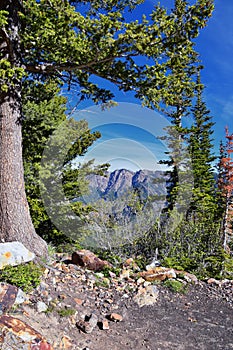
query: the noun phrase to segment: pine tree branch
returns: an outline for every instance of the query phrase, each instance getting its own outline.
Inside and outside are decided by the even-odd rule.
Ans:
[[[68,72],[72,72],[76,70],[87,70],[90,68],[100,64],[107,63],[119,58],[120,58],[136,56],[139,54],[127,54],[123,53],[123,54],[116,55],[104,58],[104,59],[97,60],[93,60],[84,64],[78,64],[70,62],[60,64],[54,63],[44,63],[37,65],[25,65],[28,72],[38,74],[50,74],[56,72],[60,72],[64,71]]]

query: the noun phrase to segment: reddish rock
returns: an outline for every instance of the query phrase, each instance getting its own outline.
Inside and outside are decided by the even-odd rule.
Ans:
[[[120,280],[126,279],[126,280],[130,279],[130,270],[124,269],[123,271],[122,269],[120,276],[119,275]]]
[[[198,278],[193,274],[189,273],[185,271],[183,271],[175,270],[175,272],[178,276],[180,275],[184,276],[184,278],[187,282],[192,283],[190,282],[195,283],[197,283],[198,282]]]
[[[33,340],[30,348],[30,350],[51,350],[53,349],[47,342],[42,340],[42,341],[37,342],[36,340],[34,344],[33,345]]]
[[[108,320],[103,320],[101,323],[101,329],[104,330],[109,330],[110,329],[109,325]]]
[[[77,251],[72,254],[72,258],[71,260],[72,264],[78,265],[93,271],[99,271],[103,270],[105,266],[112,266],[106,261],[104,261],[99,258],[92,252],[88,250],[83,250]]]
[[[11,316],[5,315],[0,316],[0,332],[1,336],[0,341],[0,348],[2,348],[1,342],[3,344],[5,349],[7,345],[9,349],[14,350],[21,350],[25,349],[25,343],[28,350],[53,350],[53,348],[43,337],[43,336],[31,327],[22,321],[18,319]]]
[[[134,263],[134,259],[133,258],[129,258],[124,262],[124,266],[130,266]]]
[[[147,281],[162,281],[168,278],[176,278],[176,274],[174,270],[172,269],[167,268],[163,267],[157,267],[150,270],[141,272],[140,275],[141,277]]]
[[[134,270],[138,270],[139,271],[140,269],[137,264],[134,260],[133,258],[129,258],[124,262],[123,267],[124,268],[130,268]]]
[[[123,318],[120,314],[114,313],[112,313],[109,317],[110,320],[116,322],[120,322],[124,319]]]
[[[71,338],[65,335],[62,337],[62,339],[60,343],[60,347],[58,348],[63,349],[68,349],[72,346],[72,342]]]
[[[0,283],[0,313],[3,313],[7,311],[12,307],[14,303],[18,292],[18,288],[15,286],[4,283]]]
[[[84,302],[84,300],[78,298],[74,298],[74,302],[75,301],[77,305],[82,305]]]
[[[28,299],[26,294],[19,288],[15,286],[5,283],[0,283],[0,315],[9,311],[13,305],[17,305],[23,303]]]

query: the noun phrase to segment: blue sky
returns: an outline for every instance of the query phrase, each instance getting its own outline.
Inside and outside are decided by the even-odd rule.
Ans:
[[[224,129],[227,124],[231,132],[233,132],[233,125],[232,121],[233,113],[233,39],[233,0],[215,0],[215,11],[206,28],[202,30],[196,44],[196,48],[199,53],[204,66],[204,69],[202,73],[202,80],[206,87],[204,97],[208,108],[210,109],[213,120],[216,124],[214,128],[215,143],[219,144],[220,139],[224,139]]]
[[[85,160],[95,158],[97,163],[108,162],[112,164],[110,171],[119,168],[128,168],[132,170],[145,169],[159,169],[158,160],[165,157],[162,156],[167,150],[166,146],[162,141],[158,139],[159,134],[163,133],[162,128],[170,123],[155,111],[144,109],[139,105],[139,101],[134,99],[131,95],[118,92],[115,99],[120,105],[107,111],[103,112],[96,106],[85,106],[84,110],[76,112],[75,116],[77,119],[84,118],[88,120],[91,128],[101,131],[103,137],[95,143],[90,149],[85,157]],[[215,10],[206,28],[201,31],[199,36],[196,41],[196,50],[200,53],[200,58],[204,66],[202,74],[202,81],[206,88],[204,92],[204,97],[206,104],[215,123],[213,136],[216,154],[218,150],[220,139],[224,139],[224,129],[227,124],[231,132],[233,132],[233,125],[232,121],[233,109],[233,20],[233,0],[215,0]],[[142,13],[149,13],[157,1],[146,0],[144,4],[139,7],[135,16],[141,17]],[[160,0],[161,4],[165,6],[172,6],[173,0]]]
[[[168,149],[166,143],[159,138],[166,135],[165,129],[169,124],[168,120],[157,112],[144,108],[140,104],[125,102],[119,102],[117,106],[103,112],[98,106],[91,106],[77,113],[78,118],[87,120],[90,128],[94,131],[97,130],[101,132],[102,136],[88,151],[84,158],[87,161],[94,158],[99,164],[107,162],[111,164],[110,170],[125,168],[135,171],[141,169],[159,170],[163,167],[157,163],[165,157],[165,153]]]

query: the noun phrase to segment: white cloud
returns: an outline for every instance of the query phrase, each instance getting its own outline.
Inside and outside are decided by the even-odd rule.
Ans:
[[[94,158],[98,164],[107,163],[113,164],[111,170],[118,168],[125,168],[127,164],[127,169],[135,170],[144,169],[155,170],[162,169],[158,162],[164,154],[164,150],[160,147],[157,148],[157,152],[153,152],[147,147],[143,144],[130,139],[120,138],[105,141],[94,146],[92,148],[81,160],[84,162]]]
[[[99,107],[95,106],[91,107],[87,110],[78,112],[74,117],[87,120],[90,128],[101,129],[104,125],[104,136],[93,145],[82,159],[84,161],[94,158],[99,164],[108,162],[112,164],[112,168],[127,168],[132,170],[139,169],[148,169],[152,170],[161,169],[161,165],[158,165],[158,161],[165,158],[165,152],[167,148],[164,141],[158,141],[158,137],[166,135],[164,128],[170,125],[169,121],[164,117],[158,113],[147,108],[144,108],[137,104],[129,103],[119,103],[119,105],[108,110],[102,111]],[[150,141],[154,138],[155,142]]]
[[[225,105],[223,109],[223,116],[224,120],[229,121],[231,121],[232,124],[233,112],[233,95],[232,95]]]

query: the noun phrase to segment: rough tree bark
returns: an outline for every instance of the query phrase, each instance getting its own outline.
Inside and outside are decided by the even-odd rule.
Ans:
[[[26,197],[24,181],[24,176],[22,154],[21,112],[21,80],[16,77],[11,85],[10,84],[7,92],[0,92],[0,241],[20,241],[38,256],[45,256],[47,253],[47,243],[37,235],[33,226]],[[21,62],[19,33],[20,25],[18,16],[21,0],[0,0],[0,10],[5,10],[9,12],[9,18],[8,27],[6,32],[0,29],[0,43],[2,50],[2,58],[6,59],[10,62],[12,67],[21,67]]]

